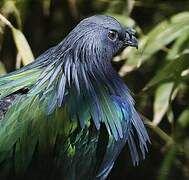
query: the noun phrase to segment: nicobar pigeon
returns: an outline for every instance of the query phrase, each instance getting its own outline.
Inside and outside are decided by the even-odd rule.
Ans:
[[[111,60],[119,51],[128,46],[138,47],[138,43],[135,37],[132,29],[125,28],[116,20],[110,16],[100,15],[96,15],[83,20],[69,33],[65,39],[56,46],[51,48],[38,57],[34,62],[16,71],[7,74],[0,78],[0,175],[0,179],[12,179],[16,177],[27,179],[34,177],[39,179],[46,175],[47,179],[82,180],[102,180],[106,179],[123,147],[127,144],[134,165],[138,165],[141,156],[144,160],[147,150],[147,146],[150,140],[144,125],[134,107],[134,102],[125,83],[118,75],[111,65]]]

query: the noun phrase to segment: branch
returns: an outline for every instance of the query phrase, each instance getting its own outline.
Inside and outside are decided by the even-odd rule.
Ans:
[[[140,115],[144,121],[144,125],[145,124],[150,128],[162,139],[169,145],[175,144],[174,143],[174,142],[173,138],[166,133],[160,128],[152,123],[152,121],[151,121],[146,117],[144,115],[140,114]]]

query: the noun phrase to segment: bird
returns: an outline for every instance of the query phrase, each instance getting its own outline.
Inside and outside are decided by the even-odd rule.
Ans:
[[[105,180],[111,171],[115,162],[125,145],[130,153],[133,165],[138,165],[141,159],[145,159],[150,139],[146,129],[140,117],[135,108],[135,103],[128,88],[125,83],[112,66],[112,59],[118,53],[129,46],[138,48],[138,42],[133,29],[124,27],[113,17],[105,15],[94,15],[84,19],[57,45],[47,50],[34,61],[18,70],[8,73],[0,78],[0,175],[1,179],[16,177],[28,179],[35,175],[39,180],[45,173],[48,180],[52,178],[70,180]]]

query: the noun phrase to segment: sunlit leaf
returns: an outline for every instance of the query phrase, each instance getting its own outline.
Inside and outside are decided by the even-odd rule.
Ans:
[[[0,75],[2,75],[6,73],[6,71],[5,67],[1,61],[0,62]]]
[[[25,37],[22,32],[17,29],[13,28],[12,29],[13,35],[16,46],[22,58],[22,61],[24,65],[26,65],[30,63],[34,60],[34,56],[33,55],[30,47]]]
[[[174,115],[173,111],[171,107],[169,107],[166,114],[167,114],[167,118],[170,124],[172,124],[174,119]]]
[[[124,50],[121,56],[121,60],[127,58],[126,64],[121,68],[122,74],[128,73],[123,71],[129,69],[130,71],[138,67],[144,62],[152,56],[153,54],[162,49],[177,38],[184,33],[189,31],[189,12],[185,12],[175,15],[169,20],[164,21],[159,24],[150,32],[145,36],[142,37],[139,41],[139,49],[138,53],[135,49],[130,50],[130,52],[124,53]],[[131,68],[125,68],[124,66],[128,66]]]
[[[12,0],[8,0],[6,1],[5,1],[3,6],[2,8],[3,14],[9,15],[10,14],[14,15],[15,19],[16,17],[17,24],[20,30],[21,26],[21,19],[19,10],[18,10],[16,5],[16,1]]]
[[[189,30],[189,14],[188,12],[184,12],[173,16],[170,20],[167,20],[161,23],[149,33],[143,48],[144,59],[147,58],[168,44],[181,35]]]
[[[1,14],[0,15],[0,21],[1,21],[6,25],[11,28],[13,27],[11,23]]]
[[[183,54],[178,58],[172,61],[171,61],[156,74],[149,83],[145,86],[144,90],[146,90],[159,83],[163,81],[175,81],[179,79],[180,78],[183,71],[189,68],[189,54]]]
[[[181,74],[182,77],[189,76],[189,68],[184,70],[183,70]]]
[[[189,127],[189,108],[188,108],[184,110],[181,114],[178,119],[178,122],[181,127],[186,128],[188,125]]]
[[[43,0],[43,9],[45,14],[48,15],[50,12],[50,8],[51,0]]]
[[[189,31],[187,31],[177,38],[177,39],[168,53],[166,59],[170,60],[173,59],[177,58],[182,51],[189,47],[188,44],[189,46]]]
[[[127,0],[127,10],[129,15],[132,11],[134,7],[135,1],[136,0]]]
[[[34,60],[34,57],[32,53],[31,49],[23,33],[19,30],[13,27],[13,26],[4,16],[0,14],[0,20],[6,25],[10,28],[11,28],[13,36],[17,49],[21,56],[23,64],[26,65],[30,63]]]
[[[157,89],[155,93],[155,97],[153,109],[154,109],[153,124],[155,125],[159,124],[163,117],[167,111],[169,106],[169,100],[174,84],[175,83],[171,82],[169,83],[165,83],[159,86]]]

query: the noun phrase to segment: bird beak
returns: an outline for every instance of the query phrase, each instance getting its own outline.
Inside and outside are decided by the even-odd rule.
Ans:
[[[124,47],[131,46],[132,47],[136,47],[138,50],[138,41],[134,35],[135,35],[135,31],[132,29],[128,28],[127,30],[126,28],[126,33],[124,43]]]

